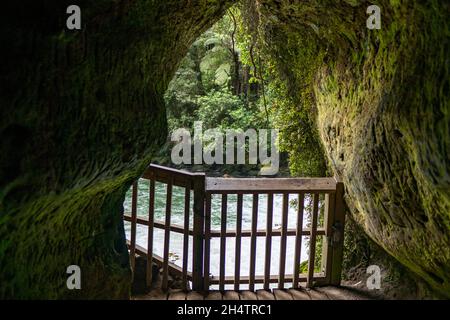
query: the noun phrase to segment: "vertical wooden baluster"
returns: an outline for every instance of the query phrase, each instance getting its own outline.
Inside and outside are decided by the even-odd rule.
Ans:
[[[152,174],[150,181],[149,196],[149,205],[148,232],[147,255],[147,270],[146,275],[147,283],[147,287],[150,288],[152,284],[152,276],[153,270],[152,272],[153,254],[153,245],[154,223],[154,216],[155,194],[155,180]]]
[[[329,194],[325,194],[324,224],[325,232],[326,234],[323,241],[322,250],[322,269],[325,274],[325,283],[329,285],[331,278],[332,249],[332,228],[334,223],[334,219],[335,193],[331,193]]]
[[[256,256],[257,234],[257,227],[258,209],[258,205],[259,195],[254,193],[253,197],[252,220],[251,236],[250,261],[250,269],[249,286],[249,290],[254,292],[255,288],[255,278],[256,260]]]
[[[132,272],[133,277],[134,277],[135,267],[136,237],[137,219],[137,212],[138,190],[138,183],[137,181],[133,183],[132,188],[132,204],[131,221],[130,242],[130,261]]]
[[[310,252],[308,264],[308,269],[307,286],[308,288],[312,287],[313,283],[314,270],[315,258],[316,242],[316,238],[318,218],[318,214],[319,194],[314,192],[313,197],[313,209],[311,225],[310,232]]]
[[[287,234],[288,221],[289,201],[289,193],[283,194],[282,215],[282,226],[280,244],[280,253],[279,276],[279,280],[278,289],[284,289],[285,275],[286,260]]]
[[[183,288],[186,292],[188,289],[187,271],[188,265],[189,239],[189,232],[190,210],[190,204],[191,186],[190,182],[186,184],[185,188],[184,218],[184,223],[183,246],[183,259],[182,268],[183,272],[182,281]]]
[[[242,222],[243,200],[243,196],[242,194],[238,194],[237,199],[237,206],[236,227],[236,231],[235,254],[235,282],[234,289],[235,291],[239,291],[240,287],[240,278],[241,256],[241,244]]]
[[[225,288],[225,275],[226,253],[226,237],[227,215],[227,194],[223,194],[222,197],[221,221],[221,228],[220,251],[220,269],[219,290],[224,292]]]
[[[204,261],[204,288],[207,292],[209,289],[209,285],[210,261],[210,252],[211,230],[211,200],[212,196],[210,193],[206,193],[205,216],[205,241],[204,248],[205,252]]]
[[[269,290],[270,286],[270,277],[271,261],[272,239],[273,212],[273,194],[268,194],[267,214],[266,235],[266,241],[265,248],[266,246],[265,259],[265,271],[264,286],[264,290]]]
[[[192,255],[193,259],[192,264],[192,286],[194,291],[203,291],[204,279],[203,272],[204,256],[204,244],[205,212],[205,187],[206,179],[205,174],[197,174],[193,180],[194,199],[193,208],[193,250]]]
[[[293,271],[293,289],[297,289],[299,285],[300,262],[301,258],[302,240],[303,223],[304,207],[304,194],[300,193],[298,196],[297,219],[297,223],[295,243],[295,251]]]
[[[164,243],[163,264],[163,270],[162,289],[167,291],[168,287],[168,271],[169,257],[170,235],[171,213],[172,199],[173,177],[171,177],[167,185],[166,204],[165,227]]]

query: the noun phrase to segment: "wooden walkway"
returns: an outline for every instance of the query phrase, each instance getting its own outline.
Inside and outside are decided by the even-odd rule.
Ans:
[[[313,289],[293,289],[281,290],[277,289],[271,290],[257,290],[256,292],[246,291],[237,292],[235,291],[224,291],[223,293],[219,291],[211,291],[206,295],[192,291],[188,292],[182,291],[173,291],[166,293],[159,289],[151,291],[148,295],[134,296],[132,300],[230,300],[234,301],[241,300],[324,300],[369,300],[376,299],[365,292],[349,288],[325,287]]]

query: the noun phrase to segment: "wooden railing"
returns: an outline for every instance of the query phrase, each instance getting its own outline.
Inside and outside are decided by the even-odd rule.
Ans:
[[[345,221],[343,199],[344,188],[342,183],[333,178],[251,178],[247,179],[229,178],[208,178],[203,174],[180,171],[155,165],[151,165],[141,178],[150,180],[149,208],[148,219],[137,218],[138,183],[133,184],[131,214],[126,214],[124,219],[132,223],[129,243],[131,266],[134,271],[136,254],[147,256],[147,285],[150,286],[152,281],[151,262],[156,262],[162,269],[162,288],[167,290],[169,272],[182,278],[183,287],[187,290],[192,281],[192,289],[200,291],[209,290],[211,285],[218,285],[221,291],[225,290],[225,285],[233,285],[236,291],[240,290],[242,284],[248,284],[249,290],[253,291],[256,284],[263,284],[264,289],[269,289],[270,284],[277,283],[282,290],[289,281],[295,289],[303,282],[309,287],[316,285],[340,285],[343,242],[343,233]],[[173,186],[185,188],[184,207],[184,225],[171,225],[172,199]],[[183,234],[182,268],[169,262],[169,248],[171,232]],[[165,211],[165,221],[155,221],[155,181],[167,184]],[[210,276],[211,250],[211,241],[214,237],[220,239],[219,278]],[[234,258],[235,262],[234,276],[226,276],[226,243],[228,238],[235,238]],[[264,275],[256,275],[257,237],[265,237]],[[243,231],[242,224],[244,195],[252,195],[252,209],[251,228]],[[250,238],[249,267],[249,276],[241,276],[242,238]],[[278,194],[283,196],[281,230],[273,230],[274,198]],[[211,229],[212,205],[212,197],[221,197],[220,219],[221,227],[219,231]],[[153,254],[153,228],[164,229],[163,257]],[[309,237],[309,249],[307,274],[300,274],[300,261],[303,235]],[[273,275],[271,270],[272,252],[272,241],[274,237],[280,237],[280,249],[279,270]],[[236,228],[232,230],[227,229],[229,195],[236,195]],[[286,250],[288,237],[295,237],[294,260],[292,266],[292,273],[286,275]],[[147,249],[136,245],[136,224],[148,226],[148,238]],[[267,198],[266,209],[266,229],[258,230],[259,204],[262,195]],[[295,228],[289,230],[288,225],[289,200],[294,196],[297,201]],[[317,236],[323,236],[320,272],[315,272]],[[303,225],[305,198],[312,199],[311,217],[309,227]],[[192,272],[188,272],[189,236],[192,236]],[[189,227],[191,190],[193,194],[193,229]],[[319,202],[323,213],[323,225],[319,228]]]

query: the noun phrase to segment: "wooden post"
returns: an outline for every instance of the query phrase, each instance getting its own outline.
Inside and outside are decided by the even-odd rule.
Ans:
[[[315,258],[316,246],[316,238],[318,218],[319,193],[313,193],[313,209],[311,225],[310,232],[310,248],[308,265],[307,286],[309,288],[313,287],[314,275]]]
[[[279,278],[278,289],[284,289],[285,275],[286,258],[287,240],[287,234],[289,206],[289,193],[283,194],[282,215],[282,226],[280,244],[280,251],[279,274]]]
[[[188,263],[189,236],[189,226],[190,210],[190,206],[191,184],[189,183],[185,186],[184,205],[184,222],[183,245],[183,259],[182,268],[183,272],[182,281],[183,289],[188,292],[188,281],[187,277]]]
[[[267,210],[266,236],[266,240],[265,249],[266,249],[265,256],[265,262],[264,285],[264,290],[269,290],[270,286],[270,277],[271,261],[272,239],[272,235],[273,213],[273,199],[274,195],[270,192],[267,197],[268,197]]]
[[[152,174],[150,181],[149,196],[149,217],[148,222],[149,220],[148,227],[147,260],[147,270],[146,275],[147,283],[147,287],[151,289],[152,283],[152,278],[153,250],[154,218],[155,196],[155,181]]]
[[[256,261],[256,257],[257,235],[257,229],[258,213],[258,209],[259,195],[257,194],[253,194],[252,217],[251,239],[250,256],[250,266],[249,287],[249,291],[254,291],[255,287],[255,281]]]
[[[173,177],[170,177],[170,181],[167,185],[166,204],[165,221],[164,240],[163,259],[163,271],[162,288],[165,292],[168,288],[169,259],[170,235],[171,214],[172,208],[172,199],[173,181]]]
[[[295,242],[295,251],[293,271],[293,288],[296,289],[299,287],[300,261],[301,259],[302,237],[303,226],[304,208],[304,193],[300,193],[298,196],[297,220],[297,224]]]
[[[193,177],[194,201],[193,206],[194,206],[193,229],[193,262],[192,275],[193,291],[204,291],[203,271],[203,267],[204,245],[203,241],[204,229],[205,207],[205,181],[206,179],[204,174],[199,174]]]
[[[240,287],[240,279],[241,257],[241,239],[242,225],[243,203],[243,195],[238,193],[237,204],[236,229],[235,255],[235,282],[234,289],[235,291],[239,291]]]
[[[336,188],[335,204],[334,219],[332,239],[332,244],[333,250],[332,250],[331,273],[331,277],[330,284],[332,285],[339,286],[341,281],[341,276],[343,253],[344,234],[345,218],[344,193],[344,186],[342,182],[338,179],[335,180],[337,181]]]
[[[137,181],[133,183],[132,188],[132,205],[131,220],[130,243],[130,262],[132,271],[133,279],[134,277],[135,269],[136,239],[137,217],[138,186],[138,182]]]

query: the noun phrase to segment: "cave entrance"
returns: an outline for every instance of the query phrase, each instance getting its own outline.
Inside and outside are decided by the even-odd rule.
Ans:
[[[243,132],[279,126],[281,121],[287,121],[274,112],[274,107],[281,98],[272,88],[279,84],[272,73],[267,70],[263,50],[257,50],[260,40],[249,26],[259,18],[247,9],[243,12],[242,7],[234,6],[222,18],[194,42],[181,63],[165,94],[169,135],[166,143],[142,177],[128,193],[125,208],[126,229],[136,287],[153,287],[157,278],[162,289],[206,290],[213,289],[248,289],[298,287],[302,282],[308,285],[339,284],[342,248],[338,233],[343,225],[342,206],[335,203],[342,200],[341,184],[330,178],[304,179],[292,178],[288,169],[289,152],[282,152],[280,171],[270,178],[260,178],[266,168],[263,161],[251,162],[251,137],[243,137],[241,146],[233,139],[233,159],[237,158],[241,148],[244,155],[240,165],[226,163],[227,140],[212,139],[201,147],[212,149],[210,158],[217,159],[218,150],[226,148],[221,162],[197,162],[195,142],[189,148],[188,163],[174,163],[174,133],[183,130],[189,138],[196,141],[198,123],[203,130],[214,130],[222,134],[234,129]],[[271,145],[269,154],[274,155],[275,145]],[[302,175],[323,175],[306,171]],[[199,159],[207,159],[203,153]]]

